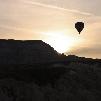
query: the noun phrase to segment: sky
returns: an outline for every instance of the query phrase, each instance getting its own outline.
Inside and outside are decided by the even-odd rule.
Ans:
[[[0,0],[0,38],[3,39],[12,39],[31,40],[42,40],[51,45],[56,50],[61,53],[63,52],[67,55],[75,55],[83,57],[96,58],[101,58],[101,11],[100,13],[101,5],[101,0]],[[77,21],[81,21],[85,23],[85,27],[80,36],[74,26]]]

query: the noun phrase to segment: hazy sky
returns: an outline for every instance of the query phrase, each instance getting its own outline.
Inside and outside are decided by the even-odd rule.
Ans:
[[[0,38],[27,39],[27,40],[31,39],[32,40],[36,39],[40,39],[48,43],[58,51],[61,52],[65,52],[68,54],[75,54],[81,56],[96,58],[101,58],[101,10],[101,0],[0,0]],[[74,27],[74,25],[76,21],[84,21],[85,23],[85,28],[81,34],[80,36]]]

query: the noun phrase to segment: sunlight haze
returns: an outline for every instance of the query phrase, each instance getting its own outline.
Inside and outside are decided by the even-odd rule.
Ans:
[[[3,39],[13,39],[32,40],[42,40],[51,45],[56,50],[60,53],[64,53],[67,55],[71,54],[86,57],[97,58],[101,58],[101,11],[100,13],[101,5],[101,0],[74,0],[0,0],[0,38]],[[81,21],[85,23],[85,28],[81,33],[80,36],[75,28],[75,23],[79,21]]]

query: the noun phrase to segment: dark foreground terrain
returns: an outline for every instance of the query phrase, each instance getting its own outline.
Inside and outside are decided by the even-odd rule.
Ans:
[[[66,56],[63,54],[61,55],[57,53],[54,49],[47,44],[43,42],[40,40],[24,41],[18,40],[7,40],[4,39],[0,40],[0,101],[101,101],[101,59],[93,59],[81,57],[79,57],[72,55]]]
[[[59,63],[51,63],[31,65],[2,65],[0,69],[0,101],[101,101],[101,60],[95,59],[96,60],[90,59],[85,59],[78,58],[77,60],[75,59],[72,58],[72,61],[66,62],[66,60]],[[71,62],[74,61],[75,60],[75,62]],[[82,61],[82,60],[83,59],[83,62]]]

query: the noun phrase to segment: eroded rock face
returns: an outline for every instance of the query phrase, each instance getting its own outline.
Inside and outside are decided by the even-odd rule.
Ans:
[[[0,64],[29,64],[38,63],[42,62],[49,61],[56,59],[58,56],[58,54],[51,46],[40,40],[10,40],[12,39],[8,40],[2,39],[0,41]]]

